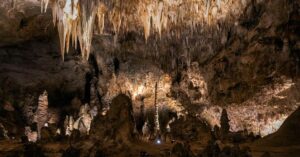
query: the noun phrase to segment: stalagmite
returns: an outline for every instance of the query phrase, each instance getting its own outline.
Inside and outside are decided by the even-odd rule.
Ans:
[[[221,125],[222,136],[223,135],[227,135],[229,132],[230,128],[228,116],[227,111],[228,110],[224,109],[223,108],[220,121]]]
[[[61,130],[58,128],[56,131],[56,135],[61,135]]]
[[[90,129],[91,123],[93,119],[97,114],[98,110],[96,106],[95,105],[91,111],[90,108],[87,103],[86,105],[81,106],[79,114],[79,118],[74,122],[74,129],[78,130],[82,133],[86,133],[88,136]]]
[[[69,136],[70,134],[71,136],[71,133],[69,129],[69,117],[67,114],[64,121],[64,123],[65,135]]]
[[[87,104],[85,104],[81,106],[79,112],[79,116],[81,116],[86,113],[87,113],[89,109],[89,105]]]
[[[159,118],[159,114],[157,100],[157,88],[158,86],[156,82],[155,87],[155,95],[154,102],[155,110],[154,121],[155,125],[154,129],[155,135],[161,134],[160,133],[160,129]]]
[[[35,143],[37,141],[38,137],[38,133],[36,131],[32,131],[30,127],[28,126],[26,126],[25,129],[25,136],[27,136],[28,141],[31,142]]]
[[[22,109],[23,115],[26,119],[26,123],[30,125],[34,122],[35,113],[33,112],[37,109],[36,108],[34,101],[34,97],[32,96],[27,96],[24,101],[24,104]]]
[[[166,126],[166,132],[170,133],[171,131],[171,127],[170,126],[175,120],[175,118],[173,118],[170,120],[169,121]]]
[[[57,124],[58,123],[60,119],[60,115],[58,114],[60,114],[58,110],[56,110],[49,108],[48,111],[48,119],[47,123],[52,124]]]
[[[74,120],[73,116],[70,116],[69,119],[69,127],[70,131],[73,131],[74,128],[73,123],[74,125]]]
[[[39,99],[37,110],[35,113],[35,117],[34,119],[36,120],[34,120],[37,124],[38,137],[40,140],[41,136],[41,129],[45,124],[48,120],[48,95],[46,91],[45,90],[41,96],[40,94],[38,101]]]
[[[70,136],[71,135],[74,128],[74,120],[72,116],[70,116],[66,115],[66,117],[64,121],[65,135]]]
[[[3,134],[1,136],[5,138],[5,139],[9,139],[8,134],[8,132],[6,128],[4,127],[2,123],[0,123],[0,132]]]
[[[150,132],[148,119],[147,119],[144,124],[142,128],[143,138],[144,140],[148,140],[150,135]]]
[[[91,114],[92,119],[98,115],[98,108],[99,107],[96,106],[92,107],[92,108],[89,112],[90,116]]]

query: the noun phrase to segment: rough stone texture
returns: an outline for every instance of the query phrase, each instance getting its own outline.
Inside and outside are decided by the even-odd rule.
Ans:
[[[171,124],[171,128],[172,132],[171,133],[173,138],[179,139],[183,141],[196,141],[201,138],[201,142],[206,143],[211,139],[210,130],[209,126],[208,126],[202,121],[201,121],[194,117],[188,117],[185,119],[180,119]]]
[[[299,124],[300,114],[300,108],[299,108],[291,114],[282,125],[278,130],[278,131],[268,136],[262,140],[257,141],[256,144],[256,145],[263,146],[284,146],[299,145],[300,143],[299,139],[298,141],[300,135],[299,134],[298,130],[300,123]]]
[[[85,97],[86,79],[86,74],[90,71],[89,64],[81,60],[79,56],[74,55],[69,57],[63,63],[57,50],[58,49],[57,44],[44,39],[41,41],[29,41],[12,46],[5,46],[0,48],[0,105],[1,103],[0,112],[1,112],[0,121],[8,128],[9,134],[19,138],[23,134],[25,125],[31,125],[33,120],[29,110],[35,110],[38,104],[38,96],[42,91],[47,90],[49,97],[49,107],[54,109],[50,123],[62,121],[60,119],[56,119],[60,116],[55,113],[64,112],[65,106],[70,106],[72,98],[78,97],[83,101]],[[11,104],[16,109],[13,111],[7,111],[2,108],[5,102]],[[31,97],[32,95],[34,99],[30,102],[27,102],[27,98]]]
[[[124,142],[127,143],[133,140],[134,134],[133,136],[134,130],[134,121],[133,117],[132,104],[130,99],[125,95],[120,94],[122,95],[115,96],[117,97],[112,100],[111,109],[107,112],[107,116],[103,117],[96,117],[95,122],[92,127],[91,133],[92,137],[97,138],[102,138],[104,137],[109,139],[113,139],[117,142],[118,141],[122,143]]]
[[[207,70],[212,70],[212,74],[205,77],[209,86],[208,88],[213,101],[217,103],[239,103],[244,101],[256,93],[263,85],[274,83],[275,79],[283,75],[293,78],[299,75],[297,68],[299,65],[299,57],[297,52],[299,49],[295,44],[299,39],[299,35],[294,33],[300,24],[294,21],[299,21],[299,12],[292,8],[298,5],[300,5],[293,2],[283,1],[271,1],[263,3],[258,3],[248,7],[248,10],[245,10],[245,14],[240,18],[239,23],[233,30],[231,39],[227,46],[218,55],[214,57],[210,64],[207,64]],[[251,16],[256,13],[258,16]]]
[[[34,38],[40,38],[51,33],[54,33],[53,25],[51,21],[51,17],[50,14],[40,14],[40,8],[39,4],[40,4],[39,0],[2,0],[0,6],[0,30],[1,28],[0,34],[1,38],[0,39],[0,46],[6,45],[10,45],[25,41],[30,40]]]

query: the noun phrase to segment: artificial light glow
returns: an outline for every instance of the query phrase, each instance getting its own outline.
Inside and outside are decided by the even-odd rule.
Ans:
[[[156,139],[156,144],[161,144],[161,140],[160,139]]]

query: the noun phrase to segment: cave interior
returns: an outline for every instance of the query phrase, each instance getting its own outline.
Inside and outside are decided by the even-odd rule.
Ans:
[[[0,156],[7,157],[300,157],[300,8],[300,1],[296,0],[1,0],[0,5]]]

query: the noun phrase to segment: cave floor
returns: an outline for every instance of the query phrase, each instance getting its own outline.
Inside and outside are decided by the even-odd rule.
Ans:
[[[271,147],[266,146],[262,147],[260,146],[256,146],[250,145],[250,146],[252,153],[253,157],[261,157],[265,152],[269,152],[271,156],[272,157],[299,157],[300,155],[300,145],[290,146]]]
[[[121,148],[116,147],[114,151],[115,156],[128,156],[126,155],[135,156],[140,156],[141,151],[147,152],[151,156],[168,156],[168,152],[170,152],[175,144],[176,143],[164,143],[159,145],[152,143],[148,143],[141,141],[136,141],[127,144],[127,149]],[[252,143],[248,143],[240,145],[241,147],[245,147],[249,146],[251,148],[252,156],[255,157],[261,157],[265,152],[269,152],[272,157],[299,157],[300,153],[300,145],[274,147],[272,146],[263,146],[265,147],[255,145]],[[40,143],[38,144],[42,149],[46,156],[62,156],[63,151],[70,147],[67,142],[49,142],[47,143]],[[24,151],[23,148],[23,144],[17,141],[12,141],[5,140],[0,142],[0,156],[2,155],[9,154],[13,152],[20,152]],[[89,140],[84,140],[73,145],[77,148],[84,150],[83,152],[90,149],[96,145]],[[201,141],[190,143],[192,152],[193,151],[195,155],[204,150],[205,146]],[[109,144],[106,146],[101,145],[100,147],[104,147],[109,148]]]

